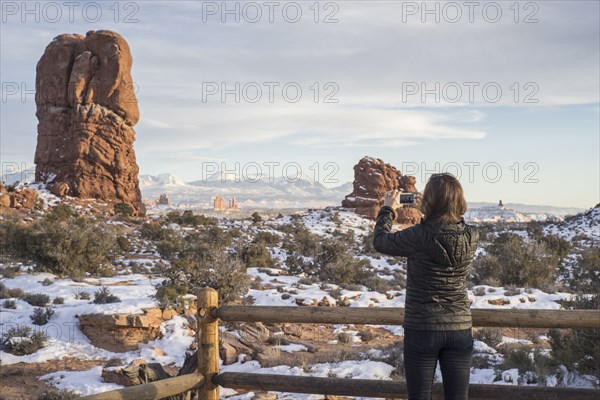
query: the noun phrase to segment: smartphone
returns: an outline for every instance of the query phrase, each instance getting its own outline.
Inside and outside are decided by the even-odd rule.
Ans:
[[[415,202],[416,198],[415,193],[401,193],[399,199],[399,203],[402,204],[415,204]]]

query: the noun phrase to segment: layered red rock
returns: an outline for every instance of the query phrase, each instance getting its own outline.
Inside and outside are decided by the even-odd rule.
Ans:
[[[225,200],[221,195],[217,195],[214,201],[214,205],[213,209],[217,211],[222,211],[227,209],[226,202],[225,204]]]
[[[101,30],[88,32],[85,37],[77,34],[65,34],[57,36],[46,48],[36,67],[36,100],[38,123],[38,139],[35,157],[36,169],[36,180],[51,184],[54,193],[82,198],[100,199],[113,204],[124,202],[131,203],[139,214],[145,213],[138,181],[138,167],[133,146],[135,135],[133,127],[139,120],[139,111],[131,75],[132,57],[126,40],[114,31]]]
[[[380,159],[364,156],[354,167],[354,172],[353,191],[345,197],[342,202],[342,206],[348,208],[354,208],[356,213],[372,219],[376,218],[378,212],[383,203],[385,193],[391,190],[400,190],[401,192],[416,193],[416,178],[412,176],[404,175],[396,168]],[[420,221],[421,215],[415,206],[409,205],[405,205],[397,209],[397,222],[403,224],[415,224]]]
[[[5,187],[0,180],[0,208],[30,209],[34,208],[38,202],[39,197],[38,192],[32,189],[12,186]]]

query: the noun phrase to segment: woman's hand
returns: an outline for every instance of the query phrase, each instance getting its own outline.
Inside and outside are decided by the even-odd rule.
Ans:
[[[384,198],[384,206],[389,206],[396,210],[400,205],[399,203],[400,191],[396,190],[391,190],[387,192],[386,191]]]

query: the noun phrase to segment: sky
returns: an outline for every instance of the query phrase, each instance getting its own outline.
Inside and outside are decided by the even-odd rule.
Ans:
[[[128,41],[133,57],[132,75],[141,114],[136,130],[135,150],[142,175],[171,172],[187,181],[204,179],[216,169],[225,169],[244,178],[257,174],[295,177],[298,173],[331,187],[353,180],[353,166],[364,156],[376,157],[417,178],[417,188],[422,189],[430,173],[451,171],[461,179],[468,200],[591,208],[600,201],[600,14],[599,1],[366,1],[178,1],[1,1],[0,37],[2,97],[0,115],[0,154],[3,173],[17,166],[32,168],[37,136],[34,93],[36,64],[48,43],[59,34],[105,29],[117,31]]]

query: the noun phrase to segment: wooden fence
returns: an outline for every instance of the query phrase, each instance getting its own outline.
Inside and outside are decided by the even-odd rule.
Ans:
[[[304,393],[315,394],[387,398],[406,398],[406,382],[383,380],[347,379],[231,372],[219,373],[219,350],[218,321],[282,323],[310,323],[400,325],[403,321],[404,308],[306,307],[222,306],[218,307],[218,293],[209,287],[199,290],[197,306],[198,372],[145,384],[83,397],[87,400],[153,400],[197,390],[198,400],[215,400],[219,398],[219,386],[234,389]],[[516,309],[504,310],[472,309],[472,315],[474,327],[555,328],[600,329],[600,310],[548,310]],[[597,400],[600,396],[600,390],[576,388],[471,384],[469,390],[469,398],[475,400],[496,400],[501,399],[526,400]],[[443,390],[441,384],[434,384],[433,400],[443,399]]]

